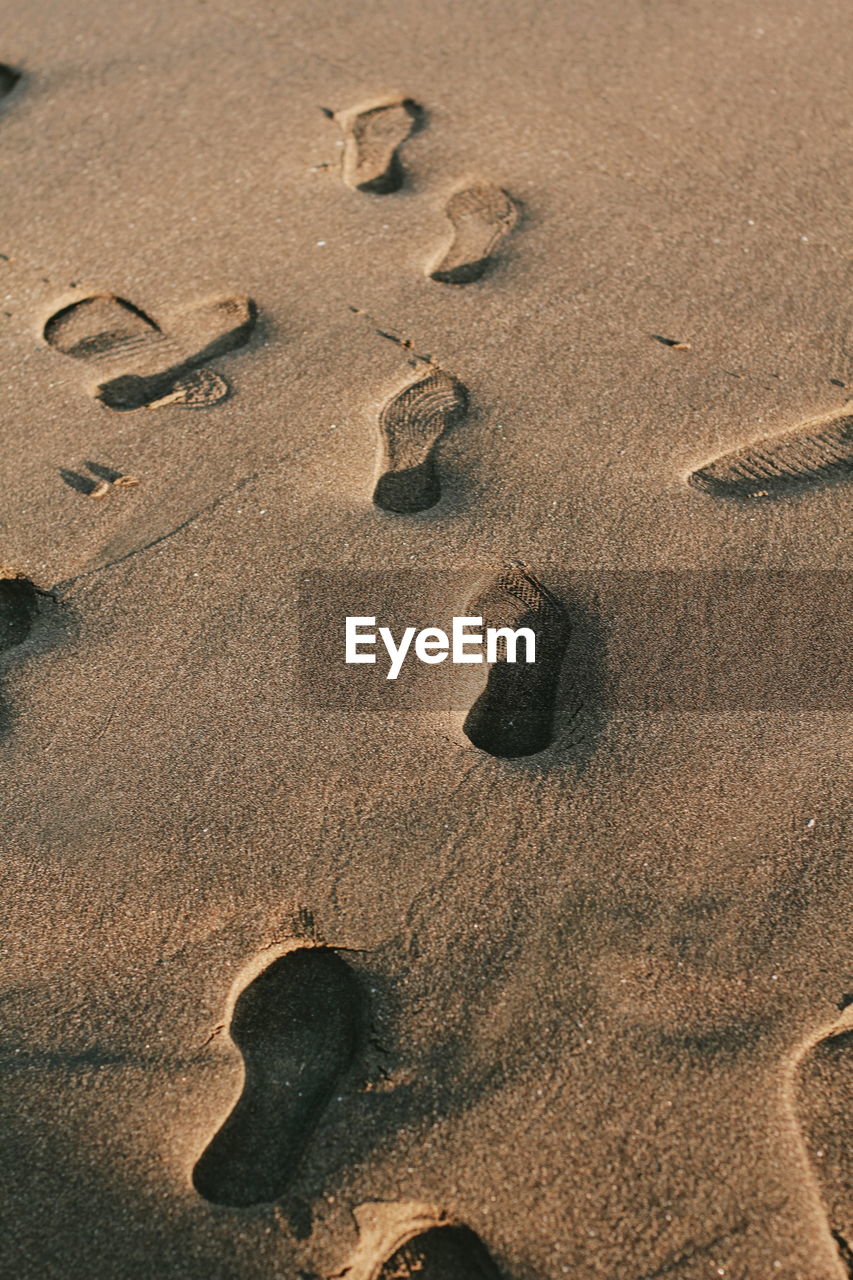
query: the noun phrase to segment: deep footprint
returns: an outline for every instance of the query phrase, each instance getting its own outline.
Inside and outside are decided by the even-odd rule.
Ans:
[[[251,299],[240,297],[216,299],[195,305],[176,317],[168,333],[140,309],[124,299],[104,293],[79,300],[57,311],[44,326],[44,340],[58,351],[87,363],[94,373],[93,395],[111,409],[127,410],[164,403],[175,403],[193,407],[207,407],[224,399],[230,389],[223,378],[201,365],[247,342],[256,322],[256,308]]]
[[[497,1268],[481,1239],[467,1226],[456,1224],[433,1226],[406,1241],[375,1270],[370,1280],[444,1280],[502,1280]]]
[[[849,404],[833,414],[811,420],[792,432],[766,439],[722,456],[692,473],[689,479],[693,486],[717,497],[738,498],[771,498],[804,489],[820,483],[848,479],[853,475],[853,413]]]
[[[422,124],[423,110],[410,98],[395,98],[332,114],[344,132],[343,179],[348,186],[366,193],[385,194],[398,190],[404,183],[404,171],[398,155],[399,146]]]
[[[464,418],[468,405],[467,391],[459,381],[439,369],[402,389],[386,403],[379,415],[380,447],[379,476],[373,494],[374,504],[390,512],[408,514],[428,509],[437,503],[441,495],[440,482],[434,459],[434,449],[442,435]]]
[[[451,244],[438,262],[427,272],[434,281],[460,285],[475,281],[482,277],[499,246],[517,224],[519,217],[518,206],[504,190],[492,184],[476,184],[453,193],[444,208],[453,229]]]
[[[510,566],[489,584],[471,603],[468,610],[470,615],[483,617],[485,627],[531,628],[536,640],[535,663],[529,664],[522,660],[510,663],[500,656],[490,668],[485,688],[466,715],[463,731],[472,744],[493,756],[509,758],[531,755],[546,748],[552,741],[556,693],[569,632],[568,621],[562,605],[537,579],[520,566]],[[520,643],[517,658],[524,659],[524,646]]]
[[[279,957],[240,994],[235,1006],[229,1034],[243,1055],[245,1074],[243,1091],[234,1108],[197,1162],[192,1176],[195,1189],[210,1202],[242,1207],[278,1200],[294,1176],[302,1154],[334,1092],[359,1051],[364,1023],[363,998],[353,971],[332,949],[302,948]]]

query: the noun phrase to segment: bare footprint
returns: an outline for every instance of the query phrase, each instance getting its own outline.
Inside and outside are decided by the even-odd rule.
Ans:
[[[56,350],[87,363],[93,374],[92,394],[110,408],[124,410],[169,403],[203,408],[223,400],[230,389],[223,378],[201,365],[247,342],[256,322],[256,309],[252,300],[241,296],[215,299],[195,305],[176,316],[166,333],[155,321],[131,303],[108,293],[77,300],[50,316],[44,327],[44,340]]]
[[[428,275],[435,281],[459,285],[470,283],[482,277],[498,247],[517,224],[519,217],[518,206],[504,190],[493,184],[478,183],[457,191],[450,197],[445,207],[445,213],[452,225],[452,237],[450,245],[435,265],[428,270]]]
[[[441,491],[434,458],[434,449],[442,435],[464,417],[468,404],[467,390],[458,380],[437,368],[428,374],[403,388],[384,405],[379,416],[381,447],[378,478],[373,495],[373,503],[388,511],[407,514],[428,509],[439,500]]]
[[[812,419],[791,432],[765,439],[717,458],[691,474],[689,480],[693,486],[718,497],[739,498],[762,498],[779,496],[824,482],[846,479],[853,475],[853,406],[848,404],[833,414]]]
[[[476,1233],[464,1224],[452,1221],[428,1205],[383,1203],[361,1205],[353,1212],[359,1228],[359,1241],[356,1249],[339,1275],[351,1280],[491,1280],[501,1280],[500,1274],[485,1245]]]
[[[502,639],[497,661],[490,666],[485,689],[476,700],[465,718],[463,731],[472,744],[493,756],[510,758],[529,755],[543,750],[551,743],[557,687],[569,632],[568,621],[562,605],[527,569],[519,565],[511,565],[486,585],[470,603],[469,615],[483,617],[485,627],[531,628],[535,637],[535,663],[524,662],[524,643],[520,641],[515,663],[506,662],[506,642]]]
[[[363,997],[352,969],[334,950],[314,947],[294,950],[278,958],[244,989],[236,1001],[229,1035],[243,1054],[245,1076],[242,1092],[234,1108],[194,1166],[193,1183],[199,1193],[212,1202],[243,1207],[277,1200],[291,1181],[304,1150],[330,1100],[360,1048],[364,1023]]]
[[[363,192],[382,194],[394,192],[404,184],[404,172],[398,154],[399,147],[422,124],[423,110],[410,98],[394,97],[331,114],[344,132],[343,179],[348,186]]]

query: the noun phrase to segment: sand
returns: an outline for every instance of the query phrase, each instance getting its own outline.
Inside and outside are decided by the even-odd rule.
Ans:
[[[442,2],[322,3],[4,0],[0,59],[24,74],[0,106],[0,334],[2,357],[0,563],[43,590],[28,638],[0,656],[2,789],[2,1275],[26,1277],[331,1277],[348,1264],[370,1280],[406,1232],[447,1220],[475,1230],[505,1279],[842,1280],[853,1239],[851,936],[849,689],[771,707],[700,699],[702,629],[687,630],[683,704],[608,703],[596,674],[609,649],[591,594],[576,585],[614,572],[747,570],[755,587],[771,569],[820,577],[849,568],[850,485],[815,484],[771,500],[725,501],[687,483],[711,459],[840,409],[849,398],[848,7],[840,3]],[[371,613],[399,596],[402,570],[422,573],[436,608],[457,613],[479,580],[520,559],[564,602],[579,645],[567,667],[551,747],[527,758],[501,759],[470,744],[454,699],[426,692],[394,706],[333,696],[311,646],[311,583],[363,582]],[[353,969],[364,1003],[354,1061],[335,1076],[282,1196],[251,1207],[212,1203],[193,1187],[193,1170],[243,1090],[243,1056],[227,1029],[239,992],[281,954],[328,946]],[[253,298],[258,322],[244,344],[208,360],[202,408],[174,401],[121,412],[98,400],[92,362],[62,353],[42,337],[50,315],[96,293],[129,299],[191,360],[185,313],[210,298]],[[435,446],[441,501],[409,515],[373,506],[381,410],[429,362],[465,386],[469,412]],[[457,269],[445,207],[455,192],[506,191],[520,214],[477,279],[459,285],[428,277],[445,258]],[[353,110],[391,100],[423,109],[400,148],[397,190],[360,191],[384,166],[342,167]],[[813,654],[816,672],[841,663],[837,630]],[[770,674],[780,656],[757,625]],[[409,130],[400,107],[388,132]]]

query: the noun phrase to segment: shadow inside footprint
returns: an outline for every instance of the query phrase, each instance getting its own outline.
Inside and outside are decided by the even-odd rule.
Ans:
[[[237,998],[229,1034],[243,1055],[245,1076],[240,1099],[195,1165],[192,1184],[203,1197],[216,1203],[242,1207],[278,1200],[292,1179],[305,1148],[331,1098],[360,1049],[364,1027],[364,1000],[353,970],[335,951],[314,946],[289,952],[272,963]]]
[[[436,369],[394,395],[382,408],[379,418],[381,452],[378,477],[373,494],[373,503],[388,512],[409,514],[428,509],[437,503],[442,493],[434,458],[434,449],[442,435],[464,417],[468,404],[467,390],[458,380],[440,370]]]
[[[393,98],[332,114],[344,132],[343,178],[346,185],[366,193],[387,194],[399,190],[404,181],[404,172],[397,150],[406,139],[422,125],[424,116],[422,108],[410,98]]]
[[[139,482],[137,477],[117,470],[113,467],[89,460],[83,464],[92,475],[66,468],[60,468],[58,474],[65,484],[76,492],[86,497],[101,499],[114,490],[135,488]]]
[[[433,280],[449,284],[461,285],[473,282],[482,277],[501,242],[505,239],[517,224],[519,216],[518,206],[504,190],[492,184],[476,184],[453,193],[445,207],[445,213],[453,228],[450,246],[428,273]]]
[[[56,603],[50,593],[40,590],[29,580],[22,577],[0,577],[0,674],[9,660],[14,661],[19,650],[24,646],[36,629],[40,616],[55,612]],[[0,698],[0,740],[7,735],[11,727],[11,719],[4,700]],[[49,636],[51,627],[45,628]]]
[[[66,468],[59,468],[59,475],[63,482],[76,492],[88,497],[101,496],[100,486],[98,481],[82,473]]]
[[[203,408],[225,399],[230,389],[223,378],[201,365],[246,343],[254,328],[257,314],[253,300],[242,297],[219,298],[197,304],[175,318],[167,335],[153,319],[125,299],[109,294],[99,294],[75,301],[52,315],[45,324],[43,335],[48,345],[72,358],[87,362],[95,374],[94,396],[112,410],[130,410],[165,402]]]
[[[18,646],[29,636],[35,618],[38,611],[39,593],[36,587],[28,579],[16,577],[12,578],[0,578],[0,653]]]
[[[811,420],[793,431],[763,440],[721,456],[693,472],[688,479],[691,485],[715,497],[749,499],[780,497],[822,483],[853,478],[853,413],[849,404],[833,414]]]
[[[0,63],[0,100],[6,97],[17,85],[21,78],[21,74],[7,64]]]
[[[430,1227],[404,1242],[375,1272],[371,1280],[399,1280],[406,1277],[415,1277],[419,1280],[501,1280],[499,1272],[486,1247],[474,1231],[462,1224],[448,1224]]]
[[[569,632],[568,619],[561,603],[523,567],[511,565],[488,584],[469,605],[471,616],[482,616],[485,627],[518,629],[529,628],[535,636],[535,662],[525,662],[525,643],[519,639],[515,662],[507,661],[507,641],[501,638],[496,660],[490,667],[485,688],[476,700],[465,718],[463,731],[474,746],[496,757],[510,758],[531,755],[544,750],[553,740],[556,693]]]

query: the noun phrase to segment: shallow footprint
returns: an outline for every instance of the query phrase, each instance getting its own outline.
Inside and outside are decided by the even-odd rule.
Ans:
[[[137,477],[118,471],[111,467],[92,461],[87,461],[84,465],[91,475],[65,468],[59,468],[59,475],[65,484],[78,493],[92,499],[100,499],[105,497],[115,489],[124,490],[136,487],[139,482]]]
[[[439,500],[441,493],[439,479],[434,460],[434,449],[441,436],[464,417],[468,404],[467,391],[460,381],[436,368],[426,376],[410,384],[394,395],[381,410],[379,420],[381,448],[378,479],[373,494],[373,503],[388,511],[407,514],[428,509]]]
[[[394,192],[403,185],[404,173],[398,154],[398,147],[422,124],[423,110],[410,98],[393,98],[331,114],[344,132],[343,180],[348,186],[364,192],[382,194]]]
[[[718,497],[751,498],[776,497],[821,483],[849,478],[853,473],[853,411],[849,404],[832,414],[812,419],[793,431],[763,440],[721,456],[690,474],[689,481],[693,486]]]
[[[517,224],[519,217],[518,206],[504,190],[492,184],[481,183],[459,190],[452,195],[445,206],[445,212],[452,225],[453,232],[450,246],[428,273],[433,280],[458,285],[469,283],[482,277],[499,245]]]
[[[236,1001],[230,1029],[231,1038],[243,1054],[245,1074],[243,1090],[235,1106],[194,1167],[192,1184],[209,1201],[234,1206],[247,1206],[277,1200],[291,1181],[305,1148],[335,1090],[360,1049],[364,1020],[363,998],[353,970],[333,950],[317,947],[294,950],[277,959],[245,988]]]
[[[836,1027],[809,1049],[797,1065],[795,1097],[798,1121],[827,1214],[827,1224],[840,1258],[853,1277],[853,1121],[850,1114],[853,1090],[853,995],[847,995],[848,1003]]]
[[[557,687],[569,632],[568,621],[562,604],[523,566],[511,565],[490,582],[470,603],[469,615],[483,617],[485,627],[531,628],[535,637],[535,661],[529,664],[521,659],[525,656],[523,640],[518,643],[516,663],[507,663],[505,640],[498,651],[498,661],[491,665],[485,689],[476,700],[465,718],[463,731],[472,744],[494,756],[510,758],[529,755],[543,750],[551,743]]]
[[[191,408],[205,408],[210,407],[224,400],[230,394],[230,386],[224,378],[207,368],[199,368],[172,380],[166,393],[146,402],[146,407],[154,409],[171,403]],[[115,408],[136,407],[122,404],[110,405]]]
[[[198,366],[246,342],[254,327],[257,313],[253,301],[243,297],[216,299],[194,305],[176,318],[168,334],[149,316],[126,300],[110,294],[100,294],[76,301],[54,313],[43,327],[46,343],[70,357],[86,361],[96,374],[92,394],[112,409],[125,410],[167,403],[206,407],[219,402],[228,394],[228,384],[219,375]]]

